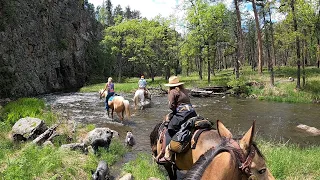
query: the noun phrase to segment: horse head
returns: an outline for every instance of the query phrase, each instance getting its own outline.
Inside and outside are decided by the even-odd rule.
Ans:
[[[262,154],[253,140],[254,136],[255,125],[255,121],[253,121],[253,123],[251,127],[250,128],[240,140],[239,143],[235,143],[237,142],[232,140],[233,136],[231,132],[223,125],[221,121],[217,120],[217,129],[220,136],[220,137],[225,138],[231,140],[231,146],[234,146],[236,151],[240,149],[240,157],[238,157],[241,163],[239,168],[242,173],[246,175],[249,179],[256,179],[263,180],[274,179],[273,175],[271,173],[267,167],[266,162]]]
[[[262,154],[253,140],[255,125],[255,121],[251,127],[240,140],[234,139],[232,134],[218,119],[217,124],[218,137],[219,135],[221,140],[219,145],[211,148],[204,153],[200,157],[194,164],[185,177],[186,180],[198,180],[196,179],[206,180],[219,179],[219,180],[242,179],[248,179],[253,180],[257,179],[262,180],[274,180],[274,178],[267,167],[266,162]]]
[[[98,93],[99,93],[99,98],[101,99],[106,97],[106,91],[105,91],[102,89],[100,89]]]

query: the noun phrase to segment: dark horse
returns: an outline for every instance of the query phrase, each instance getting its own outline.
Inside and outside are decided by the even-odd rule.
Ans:
[[[232,135],[229,130],[225,128],[221,122],[218,122],[218,131],[222,139],[221,143],[217,148],[212,148],[202,155],[199,159],[193,166],[191,170],[186,174],[185,180],[242,180],[246,179],[255,180],[274,180],[274,178],[268,169],[265,160],[263,156],[253,141],[255,121],[252,126],[239,142],[232,138]]]

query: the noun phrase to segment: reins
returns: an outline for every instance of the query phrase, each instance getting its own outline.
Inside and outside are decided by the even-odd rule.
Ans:
[[[253,174],[250,169],[251,164],[256,152],[256,150],[254,146],[252,145],[250,146],[248,155],[246,156],[240,147],[238,142],[236,140],[232,139],[225,139],[227,140],[227,146],[225,147],[228,152],[230,153],[233,152],[238,163],[238,167],[241,171],[243,173],[249,177]],[[222,151],[219,153],[223,152],[225,151]],[[229,143],[230,146],[228,146]]]

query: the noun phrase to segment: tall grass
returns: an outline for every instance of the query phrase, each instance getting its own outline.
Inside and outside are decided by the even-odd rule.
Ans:
[[[140,154],[138,154],[138,156],[136,159],[125,164],[123,168],[123,172],[131,173],[135,179],[143,180],[147,180],[148,178],[153,177],[160,178],[161,180],[165,180],[166,178],[164,172],[160,170],[158,165],[154,162],[153,163],[152,159],[151,155],[150,155],[142,153]]]
[[[50,125],[54,123],[57,119],[56,115],[53,114],[46,106],[44,100],[39,99],[35,98],[22,98],[15,101],[10,102],[2,109],[1,110],[1,118],[6,124],[11,125],[12,125],[21,118],[28,117],[36,117],[41,119],[44,120],[47,125]]]
[[[282,180],[298,180],[302,179],[311,180],[320,180],[320,146],[308,147],[303,148],[293,144],[277,144],[272,142],[260,141],[258,146],[265,156],[267,161],[267,164],[273,175],[277,179]]]
[[[56,147],[47,146],[45,147],[41,147],[29,144],[20,150],[9,153],[5,159],[1,161],[0,167],[4,165],[4,169],[1,173],[1,167],[0,170],[0,179],[11,180],[17,179],[18,180],[22,179],[26,180],[39,179],[90,179],[91,174],[91,170],[95,170],[99,160],[105,160],[110,165],[112,165],[121,158],[126,152],[124,145],[117,140],[115,140],[111,143],[109,152],[101,148],[98,156],[92,154],[86,155],[80,152],[62,150]]]

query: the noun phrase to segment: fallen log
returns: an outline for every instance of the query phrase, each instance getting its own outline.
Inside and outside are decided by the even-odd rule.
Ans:
[[[197,90],[191,90],[191,94],[192,96],[201,97],[199,96],[203,97],[207,97],[209,96],[214,92],[212,91]]]
[[[54,125],[46,130],[45,132],[40,135],[35,139],[31,142],[38,145],[41,145],[43,143],[54,134],[55,130],[58,126],[56,123],[55,125]]]

